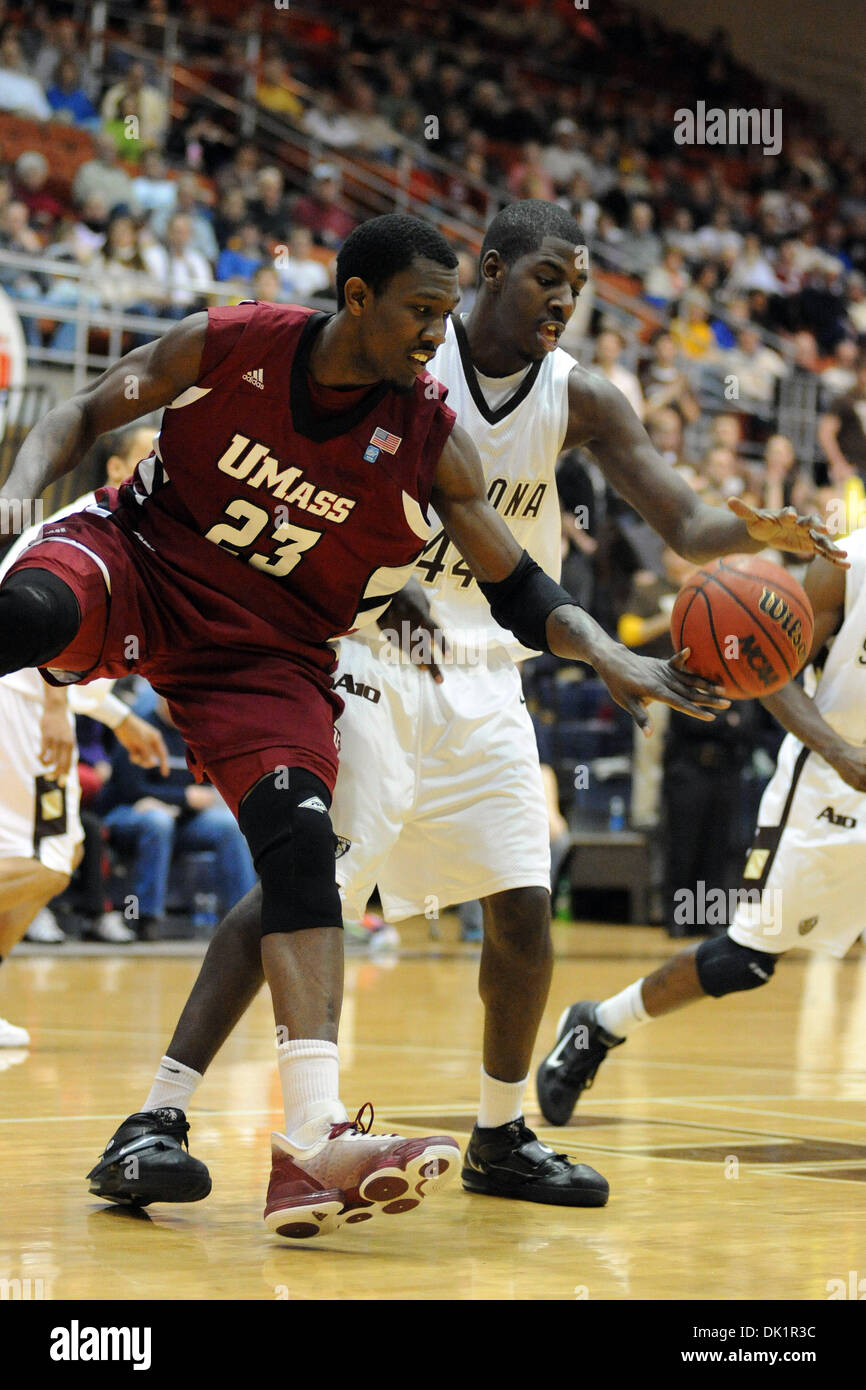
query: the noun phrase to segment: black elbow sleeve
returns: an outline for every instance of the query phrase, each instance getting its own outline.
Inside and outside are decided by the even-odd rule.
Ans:
[[[551,612],[562,605],[572,605],[574,601],[568,592],[546,574],[524,549],[520,560],[514,570],[504,580],[494,583],[479,583],[479,588],[489,604],[495,621],[512,632],[522,645],[535,650],[549,651],[546,635],[546,621]]]

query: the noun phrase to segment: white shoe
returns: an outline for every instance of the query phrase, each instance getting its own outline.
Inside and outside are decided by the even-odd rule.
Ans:
[[[42,944],[59,944],[66,941],[66,935],[60,927],[54,915],[48,908],[44,907],[36,915],[27,930],[25,938],[28,942]]]
[[[89,933],[91,937],[104,942],[115,944],[127,944],[137,939],[134,931],[129,928],[119,911],[113,911],[105,914],[95,922]]]
[[[30,1044],[30,1036],[26,1029],[13,1025],[4,1019],[0,1018],[0,1047],[7,1048],[27,1048]]]
[[[460,1148],[452,1138],[442,1135],[415,1139],[368,1133],[374,1112],[369,1104],[362,1107],[354,1121],[311,1121],[293,1136],[295,1143],[282,1134],[272,1134],[272,1169],[264,1217],[268,1230],[290,1239],[304,1239],[334,1232],[341,1225],[367,1223],[370,1219],[404,1214],[420,1207],[423,1199],[458,1176]]]

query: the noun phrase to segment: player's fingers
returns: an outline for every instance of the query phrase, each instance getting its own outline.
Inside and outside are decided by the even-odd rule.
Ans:
[[[758,515],[757,510],[737,497],[733,497],[728,499],[727,505],[732,512],[742,519],[750,519]]]
[[[723,686],[715,684],[708,679],[689,669],[686,664],[691,654],[691,649],[687,647],[670,659],[667,666],[676,671],[678,679],[687,683],[693,693],[700,693],[706,696],[708,703],[712,703],[719,708],[727,708],[730,704]]]
[[[829,533],[822,533],[813,528],[809,532],[817,553],[840,568],[846,569],[850,568],[850,562],[847,558],[847,552],[843,551],[830,540],[826,538]]]

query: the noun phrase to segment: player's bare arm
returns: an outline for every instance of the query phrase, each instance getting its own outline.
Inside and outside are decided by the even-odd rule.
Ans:
[[[543,629],[548,648],[554,655],[590,664],[604,681],[615,701],[628,711],[642,729],[651,727],[645,705],[655,699],[700,719],[713,719],[712,710],[726,708],[728,704],[718,689],[683,668],[688,654],[681,653],[669,661],[638,656],[609,637],[590,615],[571,602],[563,602],[549,609]],[[513,576],[525,559],[523,550],[487,499],[481,462],[471,438],[456,425],[440,458],[431,501],[443,523],[444,528],[481,585],[497,585]]]
[[[152,343],[132,350],[93,382],[53,409],[31,430],[0,493],[0,498],[38,498],[49,484],[72,470],[99,436],[165,406],[197,380],[207,327],[207,313],[201,312],[189,316]]]
[[[866,791],[866,748],[850,744],[826,722],[814,701],[795,680],[761,702],[786,730],[830,764],[845,782],[857,791]],[[830,637],[837,631],[844,617],[845,599],[845,574],[822,558],[817,558],[809,568],[804,585],[812,606],[815,620],[813,639],[808,661],[814,660]]]
[[[569,377],[569,421],[564,448],[586,446],[596,459],[608,482],[680,556],[700,564],[724,554],[755,552],[770,546],[804,556],[821,554],[844,568],[845,554],[828,539],[827,529],[817,516],[800,516],[790,507],[775,511],[753,508],[734,498],[726,508],[703,503],[681,476],[659,456],[643,426],[620,391],[607,380],[576,366]]]

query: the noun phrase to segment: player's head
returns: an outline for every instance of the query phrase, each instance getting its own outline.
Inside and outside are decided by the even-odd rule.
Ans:
[[[588,254],[583,233],[573,217],[559,205],[536,198],[510,203],[493,218],[484,237],[479,264],[479,292],[495,320],[496,333],[522,360],[537,361],[553,350],[574,309],[576,299],[587,279]]]
[[[338,308],[354,320],[364,367],[399,389],[410,390],[443,339],[446,319],[459,300],[457,257],[440,233],[427,223],[410,216],[390,214],[365,221],[349,235],[338,253],[336,277]]]
[[[138,462],[151,452],[156,431],[152,426],[131,424],[101,436],[94,448],[94,460],[97,470],[96,486],[101,486],[106,482],[111,486],[118,487],[131,476]]]

